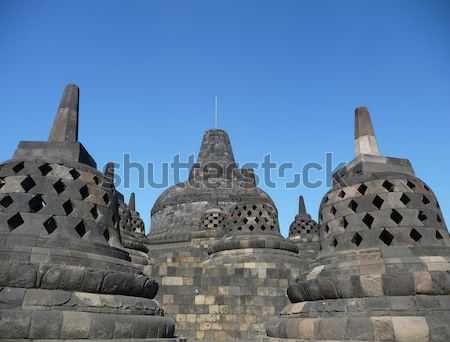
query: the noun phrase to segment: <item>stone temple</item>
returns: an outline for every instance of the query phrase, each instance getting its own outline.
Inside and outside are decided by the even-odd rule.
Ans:
[[[450,241],[444,218],[434,193],[415,173],[408,160],[381,156],[368,110],[362,106],[355,110],[355,158],[333,175],[333,188],[323,197],[317,223],[307,211],[304,198],[299,196],[299,209],[290,226],[288,238],[281,236],[277,207],[268,194],[258,188],[253,169],[240,169],[235,160],[230,139],[225,130],[213,129],[204,134],[198,158],[185,182],[172,186],[161,194],[151,209],[151,232],[146,236],[143,220],[137,211],[135,193],[128,199],[114,187],[114,163],[108,163],[103,172],[98,171],[94,159],[78,140],[78,116],[79,88],[74,85],[67,85],[47,142],[20,142],[12,158],[0,165],[0,341],[112,341],[253,340],[261,342],[304,341],[450,341]]]

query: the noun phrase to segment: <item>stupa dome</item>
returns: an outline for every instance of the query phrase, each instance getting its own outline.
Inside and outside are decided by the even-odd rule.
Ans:
[[[246,169],[239,169],[235,162],[229,137],[225,131],[218,129],[214,129],[205,132],[197,161],[194,165],[187,181],[173,186],[164,191],[156,201],[151,211],[151,230],[149,236],[150,242],[177,241],[187,241],[191,239],[193,231],[198,229],[201,223],[202,217],[206,210],[216,206],[225,212],[238,204],[248,191],[249,186],[258,202],[274,205],[270,197],[263,191],[256,186],[253,171]],[[205,231],[205,235],[219,236],[211,230]]]

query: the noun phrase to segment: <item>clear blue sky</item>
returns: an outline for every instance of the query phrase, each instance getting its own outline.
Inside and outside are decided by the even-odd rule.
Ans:
[[[197,154],[204,131],[213,127],[213,95],[220,94],[219,127],[229,132],[237,161],[260,161],[269,152],[275,162],[293,162],[298,171],[308,161],[323,163],[326,152],[333,152],[334,160],[350,160],[353,156],[353,109],[359,105],[369,106],[383,155],[410,158],[418,175],[431,186],[438,196],[446,218],[450,219],[450,200],[448,194],[450,167],[449,147],[450,97],[450,1],[249,1],[0,1],[0,65],[1,161],[11,157],[19,140],[46,140],[64,86],[72,81],[81,87],[80,120],[80,139],[101,166],[109,160],[121,162],[123,153],[129,152],[133,161],[160,165],[179,152],[183,161],[191,153]],[[308,209],[316,219],[320,201],[327,189],[325,185],[317,189],[284,189],[280,179],[278,188],[268,190],[278,207],[284,235],[297,210],[297,198],[301,193],[306,197]],[[132,179],[131,189],[119,188],[127,197],[132,190],[137,192],[137,206],[149,229],[150,209],[162,189],[138,188],[137,179]],[[315,172],[313,179],[324,179],[324,172]]]

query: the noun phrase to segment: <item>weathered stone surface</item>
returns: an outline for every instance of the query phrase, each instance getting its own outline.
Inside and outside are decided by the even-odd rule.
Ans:
[[[79,88],[71,84],[65,90],[48,142],[21,142],[12,159],[0,164],[0,277],[0,301],[0,339],[7,338],[40,339],[95,339],[114,338],[114,321],[119,320],[130,325],[136,339],[172,337],[174,332],[173,321],[163,317],[163,311],[153,299],[158,290],[158,284],[143,273],[142,267],[131,262],[132,258],[122,245],[120,232],[118,195],[113,183],[114,175],[110,163],[104,174],[97,170],[95,161],[78,141],[78,104]],[[157,332],[150,332],[146,327],[152,324],[158,327]]]

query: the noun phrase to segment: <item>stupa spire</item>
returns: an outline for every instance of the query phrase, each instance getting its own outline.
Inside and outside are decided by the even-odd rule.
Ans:
[[[128,205],[130,209],[130,210],[135,211],[135,194],[133,191],[130,196],[129,205]]]
[[[374,130],[372,124],[369,111],[368,111],[367,107],[357,107],[355,110],[355,157],[363,154],[370,155],[374,155],[379,156],[380,154],[377,141]]]
[[[301,196],[299,198],[299,215],[301,215],[306,216],[307,214],[306,208],[305,205],[304,198],[305,197]]]
[[[78,141],[78,123],[79,101],[79,88],[74,84],[68,84],[65,89],[49,136],[48,141],[55,141],[59,142],[70,141]]]

